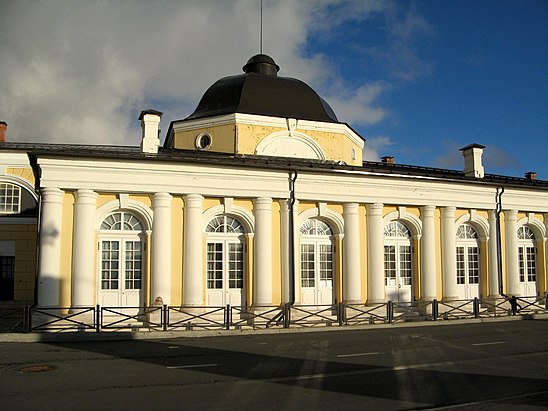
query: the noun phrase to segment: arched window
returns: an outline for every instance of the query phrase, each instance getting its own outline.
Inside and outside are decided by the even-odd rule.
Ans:
[[[243,235],[245,230],[241,222],[235,218],[227,215],[222,215],[213,218],[206,226],[207,241],[206,246],[206,272],[207,304],[213,306],[219,306],[228,304],[238,306],[245,305],[245,239]]]
[[[144,236],[143,225],[137,216],[129,212],[123,211],[117,211],[107,216],[103,221],[100,228],[99,239],[101,253],[100,260],[99,300],[102,305],[109,306],[126,306],[137,307],[142,305],[144,284],[143,277],[143,248]]]
[[[409,302],[413,300],[412,289],[412,258],[411,235],[410,231],[401,221],[391,221],[384,226],[384,260],[385,282],[385,290],[386,298],[391,301],[402,302]]]
[[[18,186],[10,183],[6,183],[2,182],[0,185],[0,214],[15,214],[21,212],[21,188]]]
[[[464,299],[480,298],[479,282],[480,284],[480,270],[479,247],[478,236],[476,231],[472,225],[468,224],[462,224],[457,228],[456,235],[457,242],[456,253],[457,268],[456,272],[457,276],[457,284],[459,292],[459,298]]]
[[[327,223],[319,219],[313,218],[305,221],[300,228],[301,240],[300,249],[301,303],[314,305],[319,304],[332,304],[334,300],[334,262],[333,241],[332,239],[333,231]]]
[[[522,226],[517,229],[518,243],[519,278],[522,288],[523,295],[530,296],[537,296],[537,287],[536,258],[535,235],[532,229],[527,226]]]

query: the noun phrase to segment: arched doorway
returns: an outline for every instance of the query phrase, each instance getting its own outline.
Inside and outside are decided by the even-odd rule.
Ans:
[[[206,226],[206,235],[207,239],[206,248],[206,300],[208,306],[219,306],[229,304],[235,306],[245,306],[245,229],[240,221],[230,216],[222,215],[212,219]]]
[[[300,230],[301,239],[300,244],[300,269],[301,303],[305,305],[332,305],[335,300],[334,273],[334,259],[333,232],[330,226],[322,220],[313,218],[307,220],[301,225]]]
[[[116,211],[105,218],[100,226],[99,237],[99,284],[98,301],[102,306],[111,307],[139,307],[145,304],[144,291],[145,286],[144,279],[144,249],[145,233],[141,221],[132,213],[125,211]]]
[[[535,236],[533,230],[527,226],[520,226],[517,231],[518,239],[518,251],[519,273],[519,279],[523,296],[536,296],[537,294],[536,252],[535,245]]]
[[[471,299],[480,297],[480,268],[479,249],[480,251],[478,236],[476,230],[469,224],[462,224],[457,228],[456,237],[456,256],[457,268],[456,270],[458,295],[460,299]]]
[[[411,302],[413,298],[412,280],[413,274],[412,256],[411,235],[409,229],[402,223],[398,221],[392,221],[385,225],[384,232],[384,263],[385,285],[385,293],[387,301],[402,302]]]

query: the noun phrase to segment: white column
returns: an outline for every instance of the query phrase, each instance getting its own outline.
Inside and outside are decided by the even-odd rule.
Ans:
[[[60,252],[61,248],[60,244],[62,217],[62,209],[63,191],[56,188],[43,188],[41,198],[39,249],[38,283],[37,288],[37,303],[39,307],[59,306],[60,288]]]
[[[456,207],[445,207],[441,209],[441,232],[442,252],[443,286],[443,300],[448,301],[458,299],[456,275],[456,241],[455,218]]]
[[[290,257],[291,253],[289,247],[290,247],[289,234],[290,236],[289,227],[289,201],[284,199],[285,200],[279,200],[281,215],[280,243],[281,251],[281,264],[282,286],[282,303],[286,303],[289,302],[290,290],[290,280],[289,276],[291,275],[290,264]]]
[[[171,214],[172,196],[168,193],[156,193],[153,198],[152,251],[151,290],[151,303],[154,304],[160,296],[163,303],[169,305],[171,302]]]
[[[74,214],[74,228],[73,243],[72,266],[72,301],[71,306],[93,306],[95,303],[95,282],[94,260],[96,243],[95,238],[95,217],[97,193],[91,190],[77,190],[76,195]]]
[[[343,252],[343,302],[350,303],[357,303],[361,302],[360,266],[360,247],[359,224],[359,207],[357,203],[348,203],[343,205],[344,227]]]
[[[510,295],[521,296],[522,292],[519,280],[518,246],[517,231],[517,210],[504,210],[505,220],[505,244],[507,284],[507,294]]]
[[[202,212],[203,196],[196,194],[190,194],[185,197],[184,226],[183,272],[183,304],[188,305],[203,305],[203,286],[204,282],[202,270],[202,233],[203,229],[202,224]]]
[[[488,213],[489,235],[488,246],[488,271],[489,293],[489,297],[494,298],[499,297],[499,282],[498,259],[497,234],[496,217],[496,212],[493,210],[489,210]]]
[[[436,299],[437,290],[436,281],[436,267],[435,244],[435,229],[434,216],[435,206],[423,206],[421,209],[421,219],[423,227],[423,231],[421,249],[421,270],[422,300],[428,301]]]
[[[254,267],[253,290],[253,306],[267,306],[272,304],[272,198],[256,198],[254,202],[255,230],[254,243]]]
[[[368,268],[368,298],[367,303],[370,304],[385,302],[384,275],[384,239],[383,235],[384,231],[382,215],[383,208],[383,204],[376,203],[374,204],[367,204],[367,232]]]

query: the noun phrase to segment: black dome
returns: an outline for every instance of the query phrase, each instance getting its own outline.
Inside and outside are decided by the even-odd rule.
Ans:
[[[270,56],[259,54],[251,58],[243,68],[245,74],[222,78],[216,82],[206,91],[196,109],[187,119],[195,119],[234,113],[240,113],[328,122],[338,122],[336,115],[328,104],[308,85],[297,79],[277,76],[279,67]]]

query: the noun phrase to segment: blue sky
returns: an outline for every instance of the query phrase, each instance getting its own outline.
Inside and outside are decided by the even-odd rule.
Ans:
[[[463,162],[459,148],[474,142],[485,145],[484,162],[486,172],[522,177],[526,171],[536,171],[540,179],[548,180],[548,148],[548,0],[419,1],[359,0],[264,0],[264,52],[271,55],[281,67],[280,75],[299,78],[309,83],[331,104],[341,121],[347,122],[366,139],[365,158],[375,160],[390,154],[402,163],[462,170]],[[0,120],[8,122],[8,140],[137,145],[140,135],[137,118],[141,109],[154,108],[165,113],[160,127],[166,131],[170,121],[188,116],[194,109],[206,88],[221,77],[240,73],[242,65],[259,50],[259,0],[185,1],[114,0],[110,1],[58,0],[27,1],[0,0]]]

